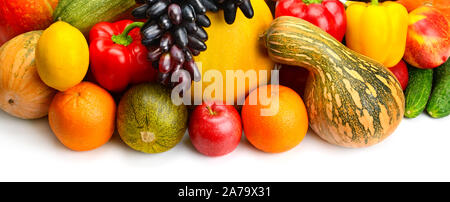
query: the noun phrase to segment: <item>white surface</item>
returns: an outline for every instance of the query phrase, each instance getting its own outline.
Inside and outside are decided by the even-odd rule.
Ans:
[[[161,154],[146,154],[134,151],[121,142],[117,134],[105,145],[95,150],[87,152],[74,152],[61,145],[51,131],[47,123],[47,118],[33,121],[19,120],[8,115],[0,110],[0,181],[386,181],[450,181],[450,116],[442,119],[433,119],[424,114],[415,119],[404,119],[393,135],[380,144],[368,148],[358,149],[347,149],[331,145],[323,141],[310,130],[302,143],[290,151],[279,154],[269,154],[261,152],[252,147],[244,138],[236,150],[230,154],[223,157],[215,158],[206,157],[197,152],[190,143],[188,135],[185,136],[181,143],[171,150]]]

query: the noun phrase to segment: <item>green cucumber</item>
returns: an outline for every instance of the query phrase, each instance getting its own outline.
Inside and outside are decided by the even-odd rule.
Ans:
[[[450,58],[446,62],[434,70],[434,82],[433,89],[429,102],[428,100],[428,105],[426,109],[429,115],[434,118],[441,118],[450,115]]]
[[[55,21],[60,20],[64,21],[79,29],[79,30],[85,34],[87,34],[93,26],[99,22],[107,21],[111,21],[116,19],[116,17],[120,15],[135,5],[135,0],[59,0],[59,3],[54,13],[53,17]]]
[[[433,69],[421,69],[408,65],[409,80],[408,85],[406,89],[405,96],[406,101],[405,110],[405,117],[410,118],[414,118],[418,116],[425,109],[432,90],[433,74]]]

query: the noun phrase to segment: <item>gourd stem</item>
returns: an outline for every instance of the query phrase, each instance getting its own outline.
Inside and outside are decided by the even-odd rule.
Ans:
[[[126,46],[130,45],[133,41],[132,37],[128,35],[132,30],[138,27],[141,28],[144,24],[144,22],[134,22],[130,24],[129,24],[120,35],[113,35],[111,38],[114,43]]]
[[[379,1],[377,0],[371,0],[371,4],[374,5],[379,5]]]

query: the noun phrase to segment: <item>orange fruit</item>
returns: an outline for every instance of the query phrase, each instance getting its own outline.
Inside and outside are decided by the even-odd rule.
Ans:
[[[308,121],[307,112],[304,103],[299,95],[293,90],[287,87],[276,85],[267,85],[254,90],[246,99],[245,104],[242,109],[242,117],[244,129],[244,133],[250,143],[258,149],[265,152],[276,153],[284,152],[291,149],[300,143],[305,136],[308,128]]]
[[[77,151],[85,151],[94,149],[99,147],[106,143],[111,137],[115,128],[115,120],[116,106],[113,97],[107,91],[92,83],[88,82],[83,82],[65,91],[57,93],[52,102],[49,109],[49,123],[52,130],[61,143],[70,149]]]

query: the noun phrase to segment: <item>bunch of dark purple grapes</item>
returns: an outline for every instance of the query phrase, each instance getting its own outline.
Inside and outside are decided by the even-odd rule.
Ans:
[[[144,4],[132,11],[133,16],[139,19],[149,19],[141,29],[142,43],[149,49],[148,58],[159,71],[158,76],[159,81],[165,85],[176,85],[182,82],[190,79],[196,81],[201,81],[201,74],[193,58],[198,55],[207,48],[205,42],[209,38],[204,28],[211,25],[210,19],[204,14],[208,11],[216,12],[220,9],[224,10],[225,21],[229,24],[233,23],[235,19],[237,8],[241,9],[245,16],[249,18],[253,17],[253,9],[249,0],[136,0],[137,3]],[[171,75],[177,73],[180,78],[178,82],[171,82]],[[189,74],[184,71],[179,71],[184,68]]]

